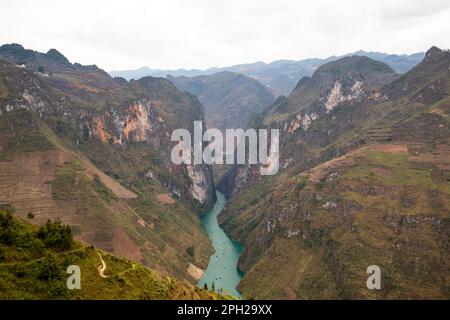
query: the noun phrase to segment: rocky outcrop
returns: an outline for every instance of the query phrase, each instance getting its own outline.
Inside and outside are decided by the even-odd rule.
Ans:
[[[2,189],[0,203],[14,205],[16,215],[24,219],[31,210],[34,223],[44,222],[48,219],[59,219],[70,226],[77,239],[107,251],[139,261],[164,273],[174,275],[194,283],[195,279],[186,271],[189,263],[203,269],[207,267],[211,248],[208,238],[202,231],[198,215],[213,205],[215,195],[210,165],[193,166],[175,165],[171,160],[171,148],[176,144],[169,139],[174,129],[183,128],[193,131],[193,121],[204,120],[203,108],[196,98],[187,93],[182,93],[166,79],[150,78],[128,82],[121,79],[113,79],[108,74],[94,66],[83,66],[71,63],[55,50],[44,55],[18,46],[9,46],[0,48],[0,174]],[[193,255],[186,252],[188,246],[196,249]]]
[[[349,59],[319,68],[314,76],[300,81],[295,91],[287,98],[278,100],[258,122],[263,127],[280,128],[280,165],[283,169],[276,177],[257,178],[251,166],[235,166],[223,180],[224,188],[230,197],[229,203],[219,218],[225,229],[234,239],[247,245],[238,265],[246,273],[239,287],[245,295],[261,299],[286,298],[313,299],[342,298],[357,299],[448,298],[448,281],[439,275],[449,266],[447,256],[449,205],[443,199],[448,196],[448,149],[450,130],[448,101],[450,52],[432,48],[423,61],[404,76],[398,77],[383,66],[364,59]],[[366,268],[375,261],[384,271],[385,291],[369,292],[365,288]],[[313,113],[317,116],[306,125],[301,124],[305,116]]]
[[[50,125],[54,125],[53,120],[55,116],[75,129],[71,137],[75,146],[86,142],[90,139],[96,139],[104,143],[117,145],[126,148],[126,144],[139,143],[146,143],[149,148],[158,150],[161,154],[168,172],[181,173],[181,177],[185,176],[187,188],[178,187],[166,181],[156,178],[170,193],[174,192],[186,202],[192,202],[193,207],[197,208],[197,202],[204,210],[213,204],[215,197],[210,166],[204,165],[187,166],[182,164],[180,169],[170,161],[171,148],[174,144],[170,140],[170,136],[175,127],[168,125],[162,110],[173,108],[173,101],[155,98],[153,92],[135,94],[135,100],[125,105],[112,106],[103,112],[87,107],[76,107],[76,102],[66,95],[49,95],[51,84],[45,83],[46,77],[40,78],[24,68],[0,60],[2,73],[5,77],[5,83],[18,98],[10,101],[4,99],[0,104],[0,114],[21,110],[27,110],[35,113],[44,120],[51,119]],[[154,83],[160,81],[159,90],[163,90],[168,95],[172,90],[175,94],[182,95],[164,79],[155,79]],[[194,119],[203,120],[202,110],[195,107],[191,115]],[[190,97],[184,98],[186,106],[180,106],[189,109]],[[188,129],[192,127],[192,123],[185,122],[183,125]],[[145,87],[139,90],[153,89]],[[17,81],[19,77],[21,81]]]
[[[397,77],[396,73],[385,64],[365,57],[355,56],[331,62],[320,67],[310,78],[306,77],[300,80],[295,89],[287,98],[281,97],[259,117],[259,121],[253,121],[252,126],[278,128],[280,132],[280,168],[285,169],[294,163],[303,162],[305,169],[323,159],[330,156],[328,152],[313,155],[316,160],[311,159],[310,151],[304,147],[306,141],[320,145],[327,145],[336,133],[332,133],[325,124],[318,130],[310,130],[319,119],[327,119],[328,123],[332,123],[336,113],[345,108],[357,108],[361,105],[369,105],[381,102],[388,98],[381,92],[381,86],[391,81]],[[218,189],[224,191],[229,196],[239,193],[240,190],[261,180],[253,166],[243,166],[237,165],[218,183]],[[346,126],[351,125],[351,114],[346,121],[338,124],[339,130],[346,130]],[[297,146],[293,147],[293,140],[298,140]]]

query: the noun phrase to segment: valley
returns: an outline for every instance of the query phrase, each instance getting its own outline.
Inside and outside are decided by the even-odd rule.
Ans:
[[[217,191],[217,199],[213,208],[202,217],[202,222],[207,234],[211,240],[215,251],[211,257],[207,268],[198,284],[199,288],[206,286],[211,289],[213,288],[219,292],[224,292],[240,299],[241,295],[236,289],[242,277],[241,273],[238,269],[238,261],[243,249],[242,245],[231,240],[225,233],[219,225],[217,218],[225,206],[226,202],[225,196]]]
[[[181,75],[162,78],[147,76],[132,80],[112,76],[96,66],[72,63],[55,48],[43,53],[27,49],[16,43],[0,46],[0,198],[2,226],[0,249],[0,271],[7,281],[0,280],[1,298],[141,299],[449,299],[450,139],[450,52],[433,46],[423,55],[389,57],[365,52],[320,60],[283,95],[254,73],[250,66],[206,74]],[[261,174],[267,166],[275,165],[271,147],[267,163],[218,163],[173,161],[174,150],[183,155],[198,143],[202,150],[212,143],[203,136],[216,127],[221,134],[227,129],[276,130],[279,134],[277,170],[271,175]],[[82,265],[90,282],[85,291],[67,294],[61,287],[60,282],[67,261]],[[382,273],[382,290],[367,289],[367,266],[378,265]],[[52,247],[41,234],[47,229],[57,229],[55,238],[72,239],[64,248]],[[195,140],[191,148],[190,140],[176,141],[170,137],[180,129]],[[303,72],[298,63],[287,63],[291,71]],[[30,283],[34,289],[28,293],[24,288]],[[284,69],[276,77],[285,77]]]

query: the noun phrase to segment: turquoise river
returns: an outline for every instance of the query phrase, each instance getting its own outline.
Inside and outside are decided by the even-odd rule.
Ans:
[[[213,208],[202,217],[202,223],[205,230],[213,245],[215,252],[210,258],[208,267],[199,281],[198,285],[201,289],[206,283],[211,290],[213,282],[216,291],[222,290],[227,293],[239,298],[242,298],[240,293],[235,289],[242,277],[242,272],[239,271],[237,266],[240,255],[243,250],[243,246],[228,237],[218,223],[217,217],[226,205],[226,197],[221,193],[216,190],[217,199]]]

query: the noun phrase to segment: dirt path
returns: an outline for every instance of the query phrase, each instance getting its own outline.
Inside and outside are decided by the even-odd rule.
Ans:
[[[106,263],[102,257],[99,251],[97,251],[101,261],[101,265],[98,268],[98,272],[101,278],[107,278],[111,276],[109,275],[105,275],[104,273],[106,269]],[[121,272],[117,273],[117,275],[121,275],[132,270],[136,268],[136,264],[133,263],[131,268],[125,270]]]
[[[97,252],[99,256],[101,261],[101,265],[98,268],[98,270],[100,277],[105,278],[110,277],[104,275],[104,271],[106,270],[106,264],[101,255],[100,252],[97,251]]]

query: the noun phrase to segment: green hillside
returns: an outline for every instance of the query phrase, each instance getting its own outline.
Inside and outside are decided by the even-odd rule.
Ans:
[[[194,287],[186,282],[163,276],[154,271],[134,262],[116,257],[105,252],[73,240],[70,228],[57,221],[49,221],[45,224],[38,227],[33,226],[28,222],[15,218],[10,208],[2,208],[0,212],[0,299],[222,299],[226,297]],[[68,290],[66,283],[68,276],[67,268],[71,265],[79,266],[81,273],[81,289]],[[103,260],[106,266],[102,277],[99,270]],[[31,214],[28,219],[33,219]]]

